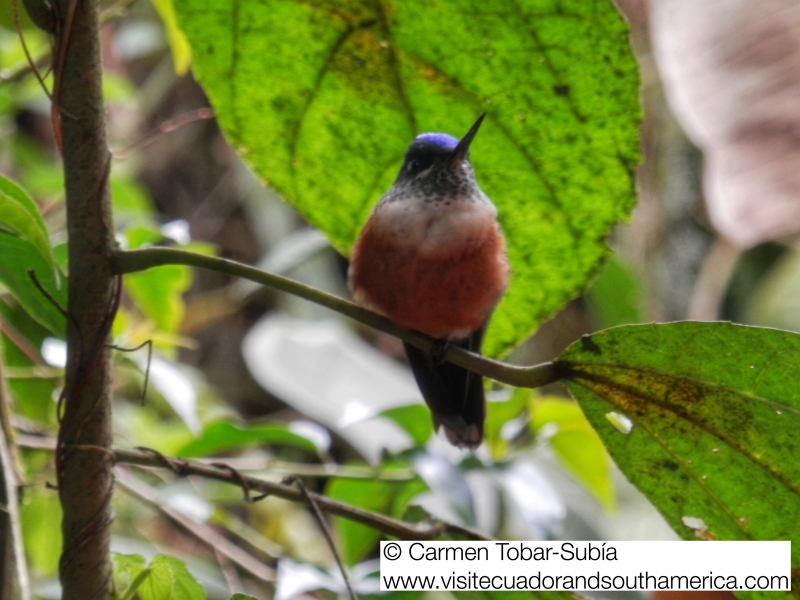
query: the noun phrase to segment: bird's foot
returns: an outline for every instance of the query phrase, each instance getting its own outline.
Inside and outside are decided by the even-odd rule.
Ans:
[[[438,366],[446,362],[445,355],[451,344],[451,340],[447,338],[435,339],[429,353],[433,363]]]

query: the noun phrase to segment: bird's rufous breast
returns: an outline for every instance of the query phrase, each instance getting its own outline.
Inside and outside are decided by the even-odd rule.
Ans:
[[[491,204],[462,207],[462,211],[448,210],[448,219],[431,212],[413,212],[411,217],[392,213],[392,207],[378,207],[365,226],[352,254],[350,285],[355,299],[385,315],[398,325],[419,330],[435,338],[461,339],[483,325],[506,289],[509,271],[504,239],[495,218],[496,211]]]

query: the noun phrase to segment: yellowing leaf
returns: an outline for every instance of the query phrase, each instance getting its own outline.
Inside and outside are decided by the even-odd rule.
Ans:
[[[191,49],[185,34],[178,25],[173,0],[151,0],[164,25],[167,38],[172,54],[175,71],[177,75],[182,76],[187,73],[191,62]]]

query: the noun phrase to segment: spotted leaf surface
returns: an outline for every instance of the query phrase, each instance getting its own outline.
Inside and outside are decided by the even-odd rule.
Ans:
[[[625,475],[653,502],[673,528],[685,539],[764,540],[800,540],[800,395],[797,384],[800,373],[800,336],[793,333],[721,323],[675,323],[671,324],[621,327],[583,338],[571,346],[557,362],[566,371],[566,383]],[[795,569],[800,565],[800,544],[793,544],[792,564]]]
[[[471,149],[478,182],[498,206],[513,272],[508,293],[494,314],[484,349],[491,355],[501,355],[530,334],[540,322],[581,291],[608,252],[603,240],[612,225],[626,218],[634,202],[632,171],[638,159],[638,79],[625,25],[610,0],[532,0],[486,3],[467,0],[413,0],[391,3],[356,0],[302,2],[295,0],[174,0],[179,21],[192,46],[194,71],[209,95],[224,132],[257,174],[327,235],[335,247],[346,255],[374,204],[393,182],[408,144],[418,132],[440,131],[461,137],[483,111],[489,113]]]

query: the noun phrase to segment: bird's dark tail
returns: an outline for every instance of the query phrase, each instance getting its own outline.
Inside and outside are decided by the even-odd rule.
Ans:
[[[459,447],[476,448],[482,442],[485,416],[485,399],[482,376],[448,362],[438,363],[425,351],[404,343],[405,350],[413,373],[426,403],[431,410],[434,426],[437,430],[442,425],[449,441]],[[451,344],[479,354],[485,329],[482,327],[463,340],[453,342]]]

